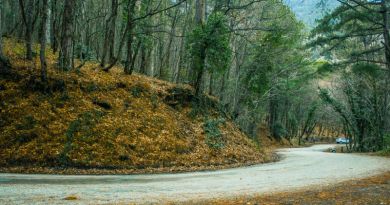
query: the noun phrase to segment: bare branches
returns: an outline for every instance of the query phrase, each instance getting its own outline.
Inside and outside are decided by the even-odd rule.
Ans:
[[[161,2],[160,0],[160,4],[153,10],[146,14],[142,16],[138,17],[132,19],[133,23],[135,21],[141,20],[146,18],[151,17],[162,12],[166,11],[181,5],[182,4],[188,0],[180,0],[179,2],[167,7],[162,9],[158,9],[160,6]]]

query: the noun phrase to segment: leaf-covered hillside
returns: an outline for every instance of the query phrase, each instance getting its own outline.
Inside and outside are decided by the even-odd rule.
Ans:
[[[219,107],[217,100],[207,97],[200,99],[194,97],[192,88],[138,75],[125,75],[120,68],[115,68],[109,73],[95,70],[98,64],[88,63],[79,70],[67,73],[59,72],[55,68],[56,57],[50,51],[48,57],[49,86],[40,83],[38,74],[39,64],[38,57],[31,62],[23,60],[24,46],[8,38],[5,42],[5,53],[9,56],[13,66],[13,72],[2,75],[0,79],[0,131],[0,167],[16,167],[21,165],[35,167],[112,168],[125,169],[129,172],[142,172],[153,169],[168,170],[207,169],[217,166],[235,166],[262,162],[269,160],[265,154],[259,150],[255,144],[234,125]]]

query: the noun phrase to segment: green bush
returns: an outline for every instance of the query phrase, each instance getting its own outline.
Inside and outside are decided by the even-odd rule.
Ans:
[[[155,93],[153,93],[150,98],[153,109],[154,111],[158,106],[159,101],[157,100],[159,100],[157,94]]]
[[[88,93],[95,92],[95,91],[99,91],[100,89],[98,85],[94,83],[89,83],[84,87],[83,85],[82,90]]]
[[[287,135],[288,133],[284,126],[283,127],[282,123],[278,122],[276,123],[275,123],[272,129],[274,130],[272,130],[273,132],[273,136],[278,139],[281,139],[282,137]]]
[[[29,115],[25,117],[21,123],[16,125],[16,128],[19,130],[30,130],[34,128],[36,124],[36,121],[33,116]]]
[[[219,128],[219,125],[223,123],[225,123],[225,119],[221,118],[220,119],[216,119],[206,120],[203,127],[206,134],[206,143],[210,148],[217,149],[223,148],[225,143],[224,142],[223,136]]]
[[[137,98],[141,97],[141,94],[146,91],[143,87],[139,85],[136,85],[130,88],[130,93],[131,91],[132,96]]]
[[[388,134],[384,136],[384,149],[389,149],[390,151],[390,134]]]
[[[194,119],[199,116],[206,116],[210,115],[210,111],[214,109],[218,109],[218,104],[206,96],[204,95],[200,95],[202,96],[195,97],[192,99],[191,104],[191,108],[192,108],[188,115],[190,118]]]
[[[69,154],[73,148],[72,144],[77,133],[81,134],[80,139],[86,139],[93,135],[94,133],[92,132],[93,128],[98,122],[100,118],[104,116],[103,112],[97,110],[93,110],[93,111],[86,112],[79,115],[79,117],[75,120],[71,122],[66,132],[65,133],[65,144],[62,152],[59,157],[59,161],[62,165],[66,166],[70,165]]]

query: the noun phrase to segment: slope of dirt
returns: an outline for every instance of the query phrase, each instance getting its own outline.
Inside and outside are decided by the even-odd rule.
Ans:
[[[115,67],[109,74],[98,70],[98,63],[88,63],[79,70],[72,72],[61,72],[55,69],[56,56],[48,50],[48,66],[49,86],[44,86],[38,77],[40,65],[37,57],[32,63],[24,60],[24,45],[7,38],[4,48],[13,65],[13,73],[0,75],[0,166],[4,170],[39,172],[46,172],[43,168],[58,167],[114,169],[126,169],[130,172],[146,172],[146,170],[179,171],[198,169],[210,169],[214,167],[235,166],[265,162],[270,159],[220,111],[217,100],[206,96],[201,99],[195,99],[189,86],[177,85],[144,76],[136,75],[129,76],[122,73],[120,68]],[[28,170],[19,169],[21,165],[34,167]]]

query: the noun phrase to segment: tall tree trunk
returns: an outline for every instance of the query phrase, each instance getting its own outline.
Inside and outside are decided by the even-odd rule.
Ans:
[[[134,52],[130,66],[130,74],[132,74],[134,70],[135,66],[136,59],[138,55],[140,49],[141,43],[141,41],[138,41],[137,45]]]
[[[132,49],[134,38],[133,34],[134,26],[133,18],[134,16],[135,8],[137,0],[129,0],[128,9],[128,14],[127,12],[128,17],[127,22],[127,26],[128,30],[127,35],[127,53],[125,66],[124,71],[127,74],[132,74],[131,66],[133,57],[133,47]]]
[[[165,57],[162,64],[161,68],[164,69],[170,69],[170,65],[171,55],[171,49],[174,37],[175,32],[176,30],[176,26],[178,18],[178,14],[179,10],[180,9],[176,8],[175,11],[171,25],[171,28],[168,43],[166,50],[164,57],[165,55]]]
[[[31,41],[33,41],[32,36],[33,38],[33,13],[35,8],[34,4],[34,0],[30,0],[28,1],[27,12],[27,17],[26,36],[26,59],[28,60],[32,60],[33,56],[32,46],[33,42]]]
[[[47,33],[47,29],[48,9],[48,0],[42,0],[41,20],[40,35],[40,52],[41,72],[41,79],[43,82],[47,82],[47,66],[45,50],[46,50]]]
[[[383,32],[385,51],[386,69],[387,67],[388,76],[386,79],[386,84],[387,88],[385,88],[385,91],[383,115],[384,116],[380,126],[384,134],[384,130],[388,128],[389,121],[390,113],[388,109],[390,90],[390,47],[389,18],[390,0],[383,0],[382,3],[383,26]],[[378,139],[380,148],[384,145],[384,136],[382,135],[379,140]]]
[[[181,35],[182,37],[180,43],[178,62],[176,67],[176,71],[174,73],[172,82],[178,83],[181,82],[181,78],[182,70],[185,66],[186,59],[185,58],[185,51],[184,47],[186,38],[183,36],[186,36],[187,29],[191,19],[190,17],[189,6],[188,2],[186,2],[185,5],[185,10],[187,14],[186,17],[184,26],[183,26]]]
[[[140,69],[140,73],[146,75],[146,58],[147,56],[146,47],[147,46],[143,45],[141,47],[141,56]]]
[[[164,75],[164,69],[163,65],[164,57],[164,37],[161,33],[158,38],[158,47],[157,45],[158,53],[158,60],[159,64],[158,75],[156,77],[163,79]]]
[[[278,127],[277,129],[276,125],[278,121],[278,101],[276,97],[276,94],[273,88],[270,90],[269,109],[269,129],[271,133],[272,137],[279,140],[280,139],[277,132]]]
[[[209,84],[209,93],[207,94],[212,95],[213,95],[213,91],[214,81],[214,72],[210,71],[212,72],[209,72],[210,77]]]
[[[51,43],[51,47],[54,53],[56,53],[58,49],[58,17],[57,0],[51,0],[51,11],[50,22],[51,24],[50,29],[50,33],[51,40],[50,38]]]
[[[204,72],[205,63],[206,57],[206,52],[204,47],[204,49],[202,48],[199,60],[199,62],[194,62],[192,63],[193,69],[197,73],[194,85],[195,89],[195,95],[198,96],[202,93],[201,89],[201,85]],[[203,27],[204,26],[206,7],[205,3],[206,4],[205,0],[196,0],[196,13],[195,17],[196,25],[199,26]]]
[[[25,6],[23,0],[19,0],[19,3],[22,16],[26,29],[25,35],[26,51],[26,59],[28,60],[32,60],[33,56],[32,46],[33,28],[34,28],[33,21],[33,16],[35,8],[34,4],[34,0],[28,0],[24,2],[27,2],[26,8],[25,10]]]
[[[101,67],[104,67],[106,63],[108,57],[109,62],[112,62],[114,58],[115,39],[116,29],[116,21],[118,12],[118,8],[119,4],[118,5],[118,0],[112,0],[111,10],[111,14],[107,20],[106,21],[106,28],[104,44],[102,57],[101,62]]]
[[[8,60],[4,55],[3,51],[2,38],[2,17],[3,11],[2,13],[3,5],[3,0],[0,0],[0,72],[7,70],[10,68],[10,64]]]
[[[58,64],[60,69],[67,71],[71,70],[72,69],[73,53],[73,36],[74,22],[75,8],[76,0],[66,0],[65,3],[62,22],[62,33],[60,45],[59,63]]]
[[[47,14],[46,27],[46,43],[52,44],[51,43],[51,22],[50,20],[52,15],[51,6],[51,0],[48,0],[47,3],[48,10]]]

